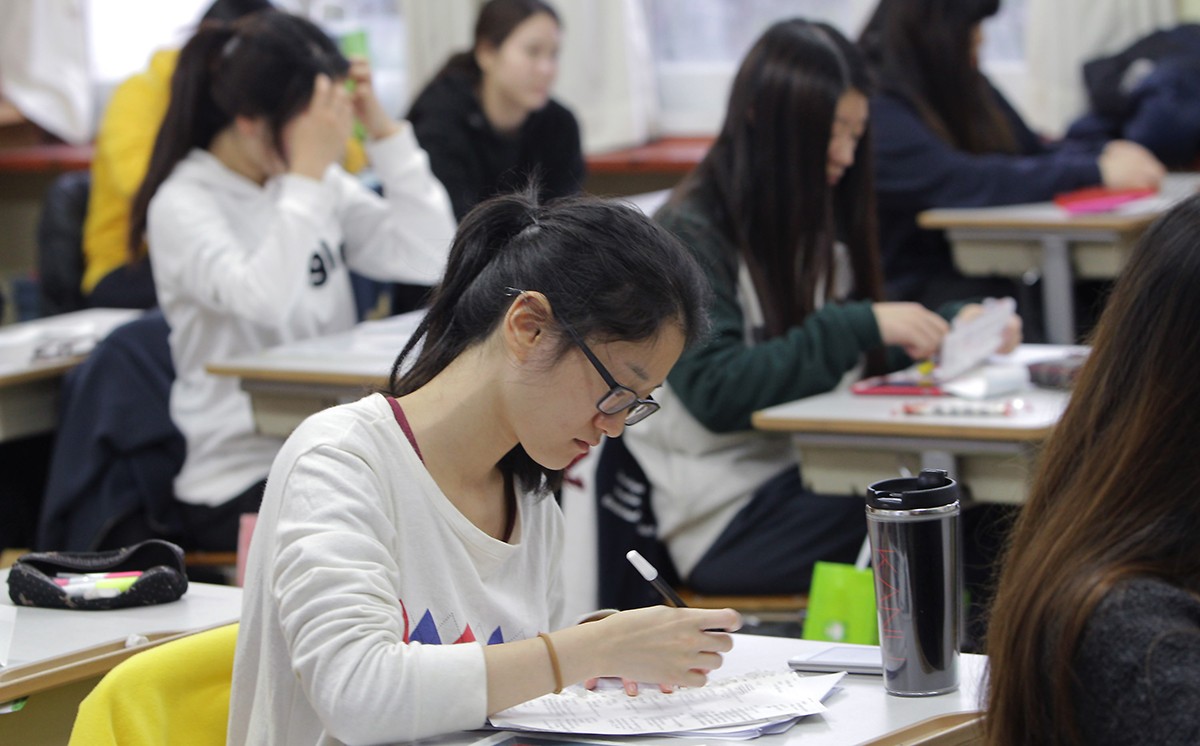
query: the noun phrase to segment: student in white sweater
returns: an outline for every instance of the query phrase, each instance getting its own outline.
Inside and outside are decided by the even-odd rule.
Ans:
[[[622,677],[633,694],[638,680],[668,687],[702,685],[733,642],[728,634],[742,623],[734,610],[643,608],[564,628],[561,579],[562,515],[551,493],[561,483],[561,470],[607,435],[614,437],[658,408],[650,397],[686,345],[705,332],[707,285],[695,261],[672,236],[629,206],[584,199],[538,205],[531,196],[513,195],[484,202],[465,217],[451,251],[447,271],[422,325],[397,360],[388,392],[317,413],[293,432],[272,467],[249,555],[230,709],[229,744],[393,743],[482,726],[490,713],[601,675]]]
[[[159,302],[172,329],[170,343],[177,376],[171,392],[171,416],[186,439],[186,459],[175,484],[192,545],[206,549],[233,549],[238,513],[256,511],[265,477],[281,441],[255,434],[248,398],[231,378],[208,375],[204,367],[212,361],[349,328],[357,321],[349,270],[377,279],[435,284],[442,272],[455,225],[447,194],[432,172],[407,123],[392,121],[373,94],[366,64],[346,61],[329,38],[309,21],[283,12],[264,11],[229,25],[203,26],[182,50],[172,84],[171,101],[131,217],[131,245],[147,239]],[[335,165],[357,115],[368,135],[367,152],[384,186],[384,199]],[[355,86],[352,94],[342,82],[348,78]]]

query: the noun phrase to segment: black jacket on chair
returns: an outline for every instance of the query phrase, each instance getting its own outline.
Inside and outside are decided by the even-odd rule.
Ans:
[[[86,361],[67,375],[63,388],[60,419],[35,545],[38,550],[91,551],[101,548],[114,526],[140,510],[157,538],[174,539],[182,534],[183,527],[174,496],[172,483],[183,462],[186,444],[169,415],[169,393],[175,374],[168,344],[169,327],[161,312],[156,309],[116,329],[96,346]]]

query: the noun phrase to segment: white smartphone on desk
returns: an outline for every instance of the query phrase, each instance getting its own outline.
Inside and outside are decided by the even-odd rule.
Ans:
[[[883,675],[882,661],[880,648],[871,646],[855,647],[847,646],[835,646],[816,653],[796,656],[789,659],[789,667],[795,671],[828,673],[844,671],[853,674]]]

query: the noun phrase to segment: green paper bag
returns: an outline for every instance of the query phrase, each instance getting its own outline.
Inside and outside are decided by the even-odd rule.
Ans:
[[[825,562],[817,562],[814,568],[802,634],[803,639],[824,641],[879,645],[873,574],[871,569],[858,570],[854,565]]]

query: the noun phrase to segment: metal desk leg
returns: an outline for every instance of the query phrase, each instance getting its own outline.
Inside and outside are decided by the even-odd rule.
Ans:
[[[1054,344],[1075,344],[1074,284],[1069,252],[1069,241],[1061,236],[1047,234],[1042,237],[1042,294],[1047,342]]]

